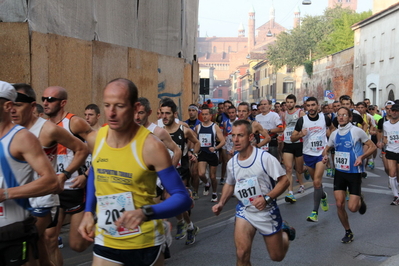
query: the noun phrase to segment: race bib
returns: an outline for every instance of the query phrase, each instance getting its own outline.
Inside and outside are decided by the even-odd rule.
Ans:
[[[98,218],[98,225],[99,229],[104,230],[105,233],[113,236],[114,237],[122,237],[127,235],[131,235],[140,234],[141,230],[140,226],[133,229],[129,229],[122,227],[117,231],[115,223],[122,215],[126,211],[131,211],[135,210],[133,201],[132,192],[125,192],[123,193],[114,194],[103,196],[97,196],[97,203],[99,211]]]
[[[241,180],[236,183],[235,188],[235,196],[242,202],[244,206],[252,206],[251,202],[255,199],[262,196],[261,190],[258,181],[256,177],[250,177]]]
[[[340,152],[336,151],[335,154],[335,168],[339,170],[348,171],[350,170],[350,153],[348,152]]]
[[[261,147],[260,148],[260,149],[265,151],[269,151],[269,143],[267,143],[267,144]]]
[[[324,149],[323,142],[323,137],[321,136],[315,136],[311,138],[310,139],[310,147],[311,151],[320,151]]]
[[[290,140],[292,134],[294,130],[294,127],[287,127],[284,132],[284,139]]]
[[[201,147],[211,147],[212,145],[212,134],[206,133],[200,133],[199,136],[200,143]]]
[[[394,144],[399,143],[399,131],[390,131],[392,132],[388,132],[388,143],[390,144]]]
[[[67,155],[63,154],[59,154],[58,156],[57,154],[57,173],[59,173],[65,170],[67,161]]]

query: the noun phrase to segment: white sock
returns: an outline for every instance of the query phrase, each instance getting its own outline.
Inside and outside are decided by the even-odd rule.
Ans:
[[[289,191],[289,194],[293,195],[293,191]]]
[[[193,224],[191,221],[189,225],[188,223],[187,229],[189,230],[193,230],[194,228]]]
[[[392,191],[394,196],[397,197],[399,196],[398,194],[398,190],[397,185],[398,187],[397,177],[389,177],[389,180],[391,188]]]

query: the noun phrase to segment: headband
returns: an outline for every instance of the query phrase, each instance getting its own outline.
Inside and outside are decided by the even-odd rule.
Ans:
[[[23,94],[18,92],[17,94],[17,98],[16,98],[15,102],[20,102],[31,103],[35,101],[37,101],[31,97],[27,96],[29,95]]]
[[[198,107],[196,106],[189,106],[188,110],[189,109],[190,110],[191,109],[195,109],[193,110],[199,111]]]

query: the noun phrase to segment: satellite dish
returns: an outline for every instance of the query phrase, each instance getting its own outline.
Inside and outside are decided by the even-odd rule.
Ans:
[[[311,0],[303,0],[302,3],[304,5],[310,5],[311,4]]]

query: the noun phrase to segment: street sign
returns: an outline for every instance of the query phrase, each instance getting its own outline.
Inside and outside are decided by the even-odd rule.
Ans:
[[[276,99],[273,98],[272,101],[273,106],[276,102]]]
[[[324,93],[324,97],[328,97],[328,93],[329,94],[333,92],[329,90],[325,90]]]
[[[305,96],[304,98],[303,96],[303,101],[305,104],[306,101],[309,97]]]
[[[332,92],[328,94],[327,97],[332,100],[333,99],[335,99],[335,94]]]

